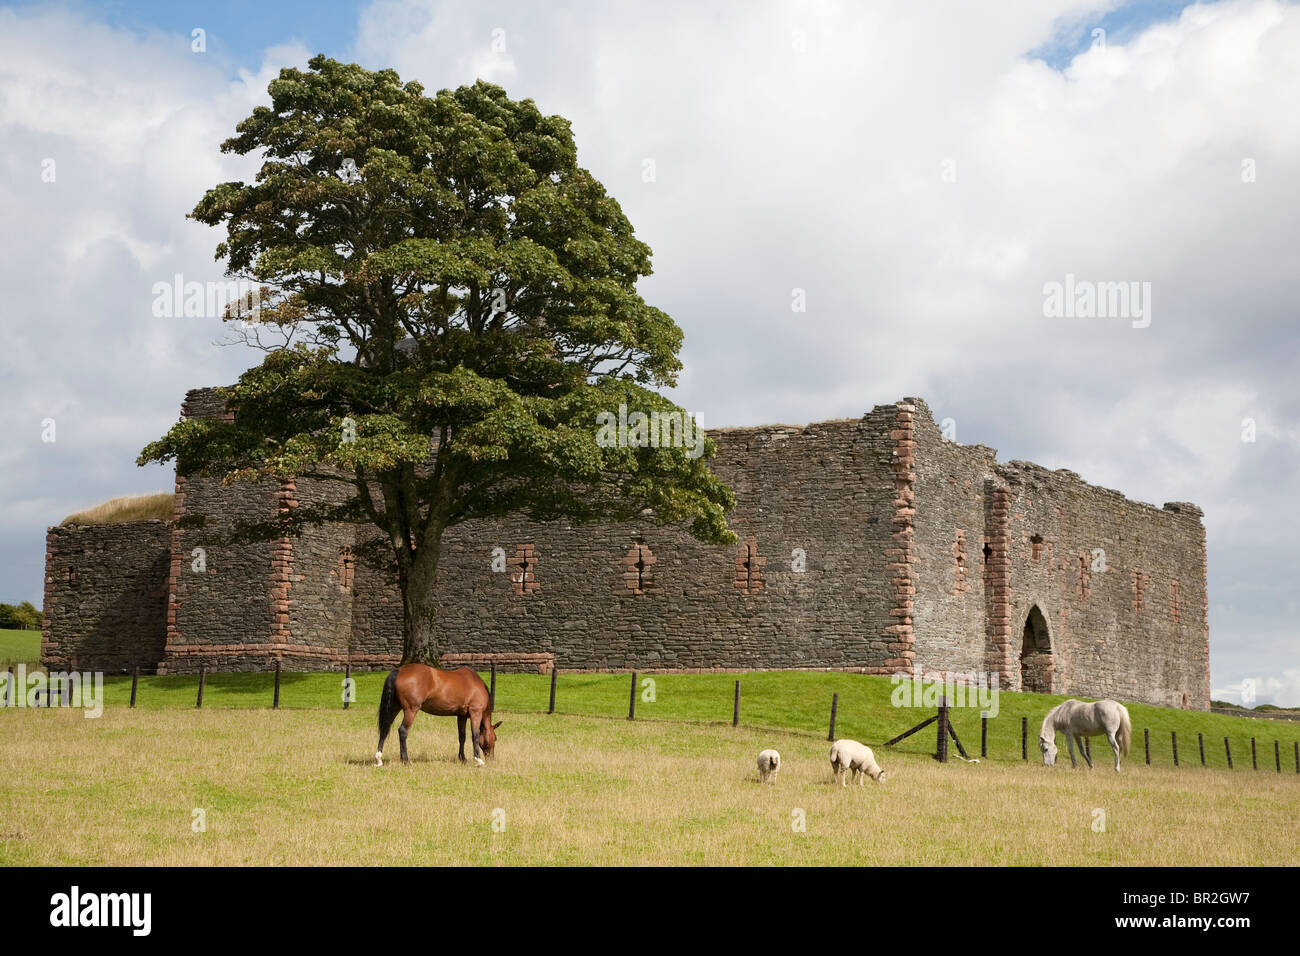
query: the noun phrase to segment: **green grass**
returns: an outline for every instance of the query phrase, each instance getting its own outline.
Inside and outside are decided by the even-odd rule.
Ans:
[[[933,707],[894,707],[890,698],[895,688],[889,678],[825,672],[774,671],[745,674],[647,674],[638,678],[636,720],[730,725],[735,679],[742,682],[741,723],[746,727],[825,738],[833,693],[839,695],[835,736],[859,739],[875,747],[933,714]],[[1152,765],[1173,767],[1171,731],[1177,731],[1180,770],[1200,769],[1197,732],[1204,734],[1207,767],[1227,768],[1223,738],[1230,737],[1235,769],[1250,768],[1250,738],[1256,737],[1260,769],[1274,769],[1273,740],[1280,741],[1283,770],[1294,772],[1294,743],[1300,740],[1300,724],[1163,708],[1127,702],[1134,728],[1130,762],[1144,761],[1143,728],[1149,729]],[[988,759],[1011,763],[1021,762],[1021,716],[1028,718],[1029,759],[1038,761],[1036,738],[1044,714],[1065,696],[1000,692],[998,714],[989,721]],[[558,713],[618,719],[627,717],[630,674],[560,674],[557,682]],[[270,707],[273,698],[274,674],[208,674],[202,707],[218,709]],[[281,709],[342,709],[342,675],[337,673],[282,673],[280,703]],[[141,676],[136,707],[143,709],[194,709],[199,677],[192,675]],[[497,713],[544,712],[548,704],[550,676],[522,674],[498,674]],[[951,709],[953,727],[971,757],[980,756],[980,711],[969,707]],[[351,707],[373,716],[386,673],[357,673],[356,699]],[[923,755],[934,751],[936,732],[933,724],[890,750]],[[129,704],[131,677],[110,677],[105,680],[105,706],[112,708]],[[1109,760],[1109,746],[1102,737],[1093,741],[1093,759]],[[653,680],[653,703],[642,698],[649,693],[646,680]],[[1063,738],[1058,738],[1062,760],[1068,762]]]
[[[455,762],[455,721],[421,716],[410,738],[412,764],[396,763],[397,740],[390,738],[385,767],[373,767],[374,701],[352,710],[111,708],[96,720],[72,710],[9,708],[0,717],[0,865],[808,865],[1295,865],[1300,859],[1300,776],[1132,765],[1119,774],[1001,761],[941,765],[919,753],[877,751],[888,782],[843,788],[831,784],[824,730],[790,733],[652,717],[639,721],[515,710],[504,701],[496,758],[481,769]],[[775,784],[757,784],[754,755],[768,745],[780,749],[784,764]],[[601,700],[614,701],[627,681],[611,678]],[[536,693],[508,678],[498,691]],[[660,688],[655,706],[667,705],[679,692]],[[706,701],[672,703],[683,714]]]
[[[0,669],[21,663],[26,663],[30,669],[39,663],[41,634],[40,630],[22,630],[0,629]]]

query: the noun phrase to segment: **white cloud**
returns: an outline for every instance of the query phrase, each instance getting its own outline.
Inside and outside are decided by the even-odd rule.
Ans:
[[[1212,692],[1213,699],[1248,706],[1256,706],[1260,704],[1272,704],[1285,707],[1300,707],[1300,669],[1288,668],[1278,674],[1261,676],[1257,675],[1249,676],[1223,687],[1215,687]],[[1247,686],[1253,696],[1249,701],[1243,700],[1243,691]]]
[[[361,13],[355,55],[371,69],[389,65],[432,90],[486,78],[573,120],[582,162],[603,181],[656,252],[656,273],[642,289],[686,330],[686,367],[675,396],[712,426],[807,421],[860,414],[874,403],[918,394],[959,423],[960,439],[1063,468],[1146,501],[1192,499],[1207,509],[1213,586],[1236,610],[1214,629],[1215,664],[1250,646],[1254,626],[1295,634],[1281,610],[1296,572],[1291,481],[1298,461],[1294,250],[1300,243],[1300,125],[1292,101],[1300,80],[1300,8],[1268,0],[1190,6],[1181,16],[1080,55],[1062,72],[1025,56],[1107,4],[1019,0],[997,6],[833,3],[479,5],[381,1]],[[158,486],[157,474],[134,474],[127,461],[172,419],[184,388],[230,380],[250,356],[210,347],[217,322],[151,320],[149,286],[160,277],[215,278],[214,233],[183,218],[205,188],[255,167],[216,151],[282,65],[305,61],[307,50],[274,47],[256,72],[237,74],[170,37],[133,35],[63,13],[0,11],[0,171],[0,279],[9,289],[4,407],[6,500],[56,502],[48,515],[0,519],[37,540],[42,526],[92,498]],[[1155,316],[1146,330],[1122,320],[1044,319],[1042,285],[1070,274],[1093,281],[1151,281]],[[39,441],[35,424],[53,407],[70,420],[58,453],[113,461],[94,488],[73,478]],[[57,185],[38,180],[43,157],[58,159]],[[1244,416],[1260,421],[1258,443],[1239,441]],[[40,569],[25,568],[10,586],[34,590]],[[806,289],[808,313],[790,312],[792,288]],[[1286,645],[1274,644],[1268,665],[1280,671]],[[657,182],[641,181],[644,159],[655,160]],[[1249,580],[1254,599],[1243,605],[1237,591]]]

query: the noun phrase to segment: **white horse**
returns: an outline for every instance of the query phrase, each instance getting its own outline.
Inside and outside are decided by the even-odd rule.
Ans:
[[[760,782],[775,782],[780,768],[781,760],[779,752],[773,749],[765,749],[758,754],[757,763]]]
[[[1129,713],[1123,705],[1114,700],[1106,699],[1091,703],[1070,699],[1051,709],[1043,720],[1039,738],[1039,745],[1046,766],[1053,766],[1058,751],[1055,742],[1055,734],[1059,729],[1065,736],[1072,767],[1077,766],[1074,753],[1076,743],[1090,770],[1093,765],[1084,747],[1084,738],[1105,733],[1114,753],[1114,770],[1119,772],[1121,751],[1126,757],[1129,753],[1132,729]]]

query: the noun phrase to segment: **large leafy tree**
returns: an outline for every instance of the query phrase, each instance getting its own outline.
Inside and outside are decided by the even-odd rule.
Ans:
[[[246,341],[265,350],[264,359],[226,390],[234,420],[183,420],[142,451],[139,463],[174,460],[180,473],[240,480],[313,476],[338,483],[345,492],[329,507],[301,508],[255,533],[269,535],[317,521],[358,520],[375,524],[386,564],[395,568],[404,603],[404,660],[436,660],[435,593],[441,537],[449,527],[515,512],[536,520],[617,521],[647,514],[660,524],[684,523],[695,538],[720,545],[736,540],[725,521],[735,497],[706,467],[715,448],[619,446],[597,441],[597,415],[619,408],[685,414],[655,390],[675,382],[682,333],[670,317],[642,300],[635,283],[650,272],[650,248],[638,240],[618,204],[578,161],[570,124],[483,82],[427,97],[419,84],[318,56],[305,71],[286,69],[269,86],[272,106],[255,108],[222,151],[263,157],[255,182],[225,182],[208,191],[190,216],[227,229],[216,253],[231,278],[255,282],[262,290],[256,313],[236,314]]]

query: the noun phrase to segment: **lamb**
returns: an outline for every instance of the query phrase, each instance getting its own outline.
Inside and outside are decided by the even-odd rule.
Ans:
[[[833,773],[843,786],[848,786],[848,771],[852,770],[855,781],[860,785],[864,785],[866,776],[870,776],[879,783],[885,783],[885,774],[876,762],[873,751],[857,741],[845,739],[835,741],[830,751],[830,760]]]
[[[759,754],[757,760],[759,775],[759,782],[775,782],[780,766],[781,760],[780,755],[775,749],[764,749]]]

